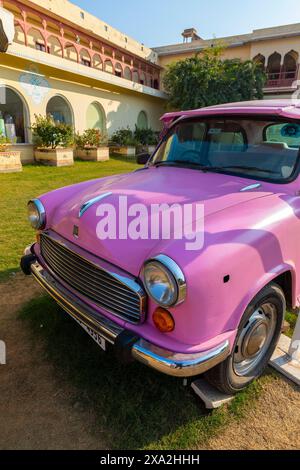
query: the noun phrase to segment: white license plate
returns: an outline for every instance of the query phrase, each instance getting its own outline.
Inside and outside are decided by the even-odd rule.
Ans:
[[[103,351],[106,351],[106,343],[105,339],[101,337],[98,333],[93,330],[80,321],[74,318],[75,320],[88,334],[100,347]]]

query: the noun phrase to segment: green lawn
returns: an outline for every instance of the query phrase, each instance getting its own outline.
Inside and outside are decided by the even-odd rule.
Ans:
[[[19,269],[19,262],[25,246],[31,243],[35,237],[34,231],[30,227],[27,220],[27,202],[31,199],[49,191],[58,188],[91,179],[108,176],[112,174],[127,173],[138,167],[135,163],[128,161],[121,160],[117,158],[113,158],[108,162],[103,163],[87,162],[76,162],[74,167],[66,168],[57,168],[41,166],[25,166],[22,173],[0,174],[0,282],[6,280],[11,273]]]

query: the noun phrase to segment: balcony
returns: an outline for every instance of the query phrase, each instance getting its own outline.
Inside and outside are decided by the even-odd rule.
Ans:
[[[39,12],[17,0],[11,0],[4,3],[4,7],[14,14],[15,33],[12,51],[16,51],[19,45],[21,51],[28,48],[28,57],[35,54],[30,49],[40,54],[42,63],[57,63],[58,68],[67,62],[76,70],[86,68],[86,75],[94,77],[98,76],[102,82],[105,76],[110,84],[113,80],[109,75],[124,82],[124,87],[139,90],[152,88],[154,94],[160,90],[160,67],[156,64],[106,42],[86,31],[81,31],[74,27],[63,23],[55,18]]]

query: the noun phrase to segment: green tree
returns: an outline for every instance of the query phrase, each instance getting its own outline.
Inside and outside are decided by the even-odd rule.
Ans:
[[[222,60],[221,56],[223,48],[220,46],[216,46],[190,58],[186,59],[170,65],[167,70],[164,79],[164,85],[166,90],[169,95],[169,102],[168,107],[173,110],[190,109],[195,109],[208,106],[231,102],[253,100],[263,98],[263,89],[266,79],[266,75],[261,66],[250,60],[246,61],[241,61],[240,59],[226,60]]]

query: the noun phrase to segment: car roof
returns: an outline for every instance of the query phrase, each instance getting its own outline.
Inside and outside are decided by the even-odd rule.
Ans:
[[[164,122],[165,126],[169,126],[173,122],[179,118],[199,117],[225,115],[235,115],[240,114],[252,116],[257,115],[272,115],[287,118],[300,119],[300,100],[294,99],[279,99],[277,100],[261,100],[230,103],[193,110],[173,112],[164,114],[161,119]]]

